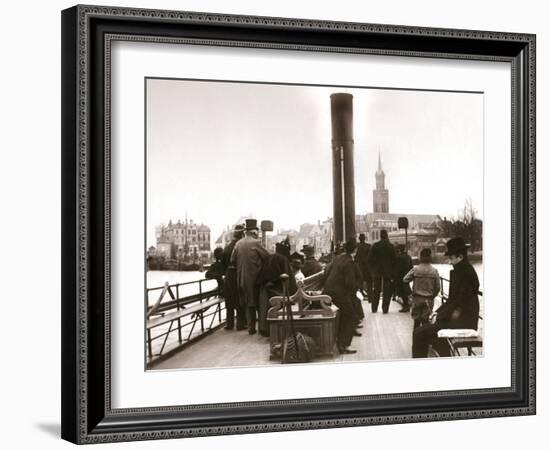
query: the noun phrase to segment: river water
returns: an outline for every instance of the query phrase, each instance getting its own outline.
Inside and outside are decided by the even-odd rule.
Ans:
[[[169,284],[184,283],[201,280],[205,280],[205,272],[193,271],[147,271],[147,288],[162,287],[167,281]],[[180,297],[199,293],[199,283],[195,283],[188,285],[178,287]],[[451,264],[433,264],[438,271],[441,277],[449,279],[449,273],[452,268]],[[480,281],[480,290],[483,291],[483,264],[477,262],[473,264]],[[215,289],[217,285],[216,280],[208,280],[201,283],[202,291]],[[154,304],[160,294],[161,290],[150,292],[149,299],[149,305]],[[445,283],[445,289],[448,290],[448,285]],[[170,299],[166,296],[165,300]]]

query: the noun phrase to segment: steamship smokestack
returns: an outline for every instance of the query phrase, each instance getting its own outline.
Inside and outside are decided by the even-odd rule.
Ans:
[[[354,152],[353,129],[353,95],[344,93],[336,93],[331,95],[332,145],[333,175],[333,202],[334,236],[335,242],[343,242],[356,235],[355,226],[355,205],[354,182]]]

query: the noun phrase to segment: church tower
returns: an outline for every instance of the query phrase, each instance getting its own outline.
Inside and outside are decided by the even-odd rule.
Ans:
[[[385,174],[382,169],[380,153],[379,152],[378,164],[378,168],[375,174],[376,184],[376,188],[373,192],[373,213],[389,213],[389,195],[388,191],[385,187]]]

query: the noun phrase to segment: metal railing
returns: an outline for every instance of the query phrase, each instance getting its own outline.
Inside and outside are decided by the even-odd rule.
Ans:
[[[449,290],[450,280],[446,278],[440,276],[440,291],[439,296],[442,298],[443,302],[447,301],[448,297]],[[483,292],[482,291],[478,291],[478,296],[483,296]],[[445,282],[447,286],[447,290],[445,292]]]
[[[177,331],[177,346],[171,349],[170,353],[216,329],[225,322],[222,318],[222,310],[226,308],[220,287],[208,288],[204,284],[216,282],[208,278],[189,282],[168,284],[152,288],[147,288],[146,292],[145,301],[148,360],[149,364],[156,361],[162,356],[170,335]],[[153,342],[165,338],[158,353],[153,354]],[[151,297],[159,296],[151,307],[149,304]],[[162,318],[166,318],[166,322],[159,326],[152,326],[156,322],[163,322]],[[160,333],[153,335],[152,330],[157,328],[161,329]],[[185,327],[191,327],[188,333],[184,336]],[[167,330],[162,330],[162,325],[169,325]],[[200,330],[194,334],[197,325],[200,325]],[[218,322],[215,327],[213,326],[217,315]],[[218,302],[212,303],[211,300],[217,298]],[[193,311],[188,315],[186,311]]]

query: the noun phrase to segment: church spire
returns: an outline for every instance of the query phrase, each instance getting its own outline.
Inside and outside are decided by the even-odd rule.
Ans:
[[[373,211],[376,213],[389,213],[389,195],[388,191],[385,186],[385,174],[382,169],[381,160],[381,154],[379,150],[378,159],[378,168],[375,174],[376,188],[373,192]]]

